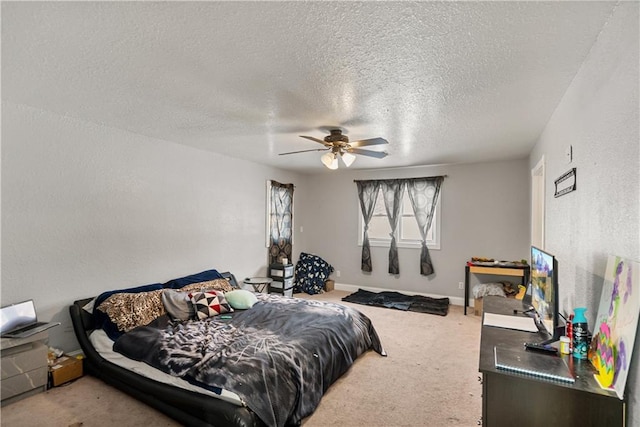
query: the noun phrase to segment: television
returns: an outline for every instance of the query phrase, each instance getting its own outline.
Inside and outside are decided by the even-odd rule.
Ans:
[[[539,330],[552,336],[540,344],[548,344],[557,341],[563,334],[563,326],[559,326],[558,281],[558,264],[555,256],[534,246],[531,246],[530,273],[530,295],[531,299],[530,304],[535,311],[534,316]]]

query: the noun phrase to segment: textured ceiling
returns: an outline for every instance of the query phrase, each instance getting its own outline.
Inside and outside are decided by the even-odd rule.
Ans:
[[[617,3],[607,2],[2,2],[2,100],[21,104],[239,158],[303,172],[323,169],[318,151],[280,157],[277,153],[322,147],[297,135],[324,136],[328,127],[341,126],[352,140],[382,136],[390,142],[386,159],[358,158],[351,168],[378,168],[486,161],[527,156]]]

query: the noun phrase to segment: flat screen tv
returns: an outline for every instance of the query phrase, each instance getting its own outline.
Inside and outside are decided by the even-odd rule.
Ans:
[[[531,305],[535,310],[538,328],[543,331],[549,334],[552,338],[545,340],[545,344],[553,342],[558,340],[562,334],[561,327],[559,329],[558,284],[558,264],[555,256],[534,246],[531,246],[531,269],[530,273],[531,293]]]

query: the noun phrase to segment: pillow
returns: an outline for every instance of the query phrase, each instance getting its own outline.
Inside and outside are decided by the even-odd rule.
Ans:
[[[196,318],[200,320],[215,316],[224,313],[233,312],[233,308],[227,303],[223,292],[217,291],[213,291],[209,292],[198,292],[190,293],[189,297],[196,313]]]
[[[182,292],[172,289],[164,289],[162,292],[162,302],[166,310],[173,320],[188,320],[195,317],[195,312],[191,303],[189,296],[186,292]]]
[[[166,313],[161,297],[162,289],[152,291],[135,293],[116,293],[111,295],[98,306],[97,310],[106,314],[111,322],[116,325],[117,329],[120,333],[128,332],[136,327],[146,325],[152,321]]]
[[[213,290],[225,292],[233,290],[233,288],[227,279],[215,279],[214,280],[206,281],[187,285],[176,290],[183,292],[204,291],[209,290]]]
[[[178,289],[190,284],[213,280],[216,279],[223,279],[222,275],[216,270],[208,270],[195,274],[176,279],[171,280],[164,284],[164,288],[169,288]]]
[[[104,330],[107,335],[113,340],[117,339],[123,332],[119,330],[117,325],[112,321],[106,313],[98,309],[93,309],[93,322],[96,329],[100,328]],[[155,290],[162,290],[162,284],[150,284],[137,287],[118,290],[115,290],[104,292],[95,298],[94,307],[99,307],[102,303],[104,301],[112,295],[119,293],[136,293],[147,292]]]
[[[247,290],[242,289],[239,289],[224,293],[227,301],[233,309],[247,309],[251,308],[254,304],[258,302],[257,298],[255,294]]]

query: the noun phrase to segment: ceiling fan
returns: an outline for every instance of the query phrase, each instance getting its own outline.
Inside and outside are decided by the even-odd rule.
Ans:
[[[348,167],[354,162],[356,154],[377,158],[384,158],[389,153],[369,150],[364,150],[358,147],[388,144],[387,140],[381,137],[354,141],[350,142],[348,137],[342,134],[342,129],[331,129],[329,134],[323,140],[310,136],[300,135],[301,137],[324,145],[324,148],[304,150],[282,153],[279,155],[286,155],[314,151],[329,151],[321,157],[322,163],[329,169],[338,169],[338,156],[342,159],[343,163]]]

